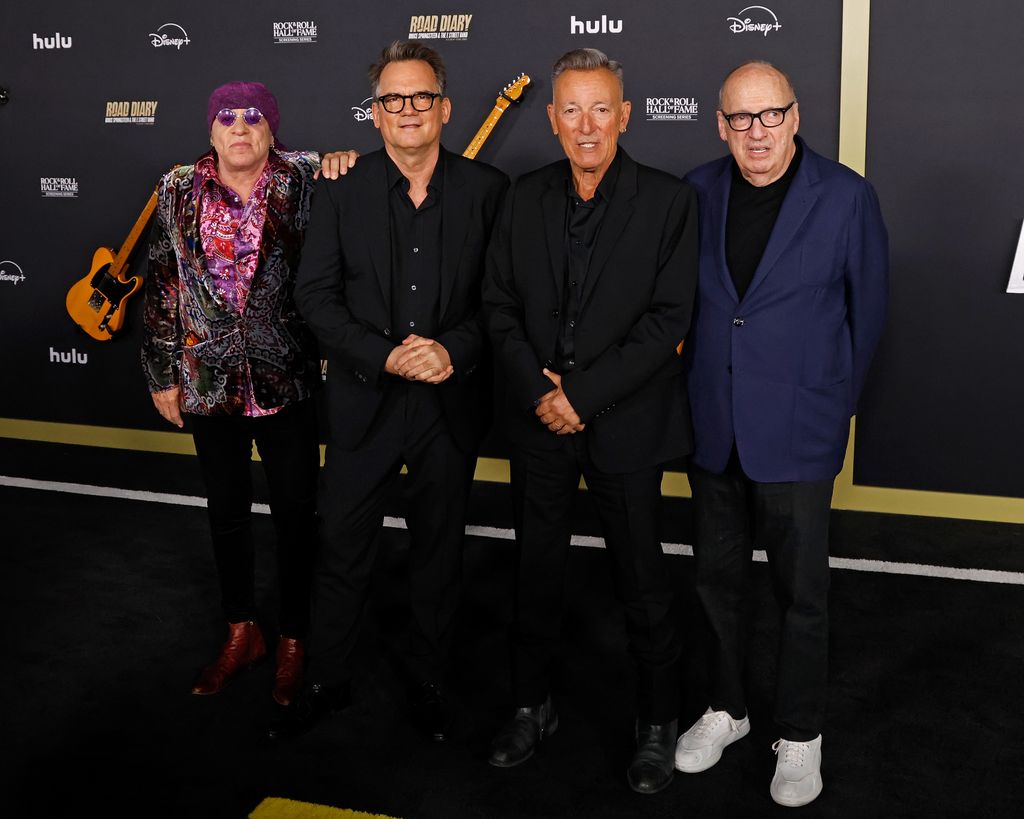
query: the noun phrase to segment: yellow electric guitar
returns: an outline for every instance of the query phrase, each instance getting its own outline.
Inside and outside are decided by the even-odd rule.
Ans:
[[[138,290],[142,282],[141,276],[126,276],[127,261],[157,204],[157,194],[155,189],[118,252],[108,247],[100,247],[94,252],[90,272],[70,288],[66,298],[67,311],[76,324],[91,337],[100,341],[110,340],[123,326],[126,314],[125,301]]]
[[[475,158],[480,149],[505,111],[511,104],[520,102],[524,90],[531,81],[530,77],[523,72],[516,80],[504,87],[497,97],[495,106],[486,118],[484,122],[465,150],[462,156],[471,159]]]

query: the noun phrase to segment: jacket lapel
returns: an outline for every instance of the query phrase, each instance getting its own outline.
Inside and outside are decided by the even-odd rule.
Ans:
[[[811,151],[803,144],[803,156],[780,210],[770,237],[744,299],[749,297],[768,275],[781,255],[790,244],[816,202],[818,198],[814,188],[819,180],[818,170]]]
[[[456,162],[451,161],[449,152],[442,147],[439,161],[444,162],[444,173],[442,199],[442,234],[439,315],[443,321],[457,277],[462,255],[465,248],[465,238],[468,230],[471,205],[465,185],[466,182]]]
[[[568,173],[567,162],[563,162],[558,165],[560,170],[552,174],[542,200],[542,218],[544,225],[548,253],[546,254],[551,266],[551,274],[560,305],[564,286],[565,244],[566,173]]]
[[[721,285],[735,302],[739,301],[728,265],[725,245],[729,198],[732,176],[732,161],[722,162],[722,172],[709,190],[707,198],[707,214],[701,217],[707,219],[709,227],[708,235],[715,238],[714,254],[715,265]]]
[[[637,195],[637,165],[620,146],[621,153],[619,175],[616,181],[614,192],[608,204],[608,210],[600,227],[584,283],[580,301],[581,309],[585,309],[588,300],[609,259],[633,213],[633,202]]]
[[[375,153],[359,161],[375,161],[376,167],[368,177],[361,195],[363,207],[359,207],[361,230],[367,244],[370,258],[378,279],[383,299],[389,311],[391,307],[391,235],[390,212],[388,198],[389,194],[384,150]]]

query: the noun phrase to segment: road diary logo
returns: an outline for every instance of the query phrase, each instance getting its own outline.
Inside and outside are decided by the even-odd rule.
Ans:
[[[697,121],[699,107],[696,98],[688,97],[661,97],[659,98],[646,98],[646,120],[651,121]]]
[[[2,260],[0,263],[0,283],[17,285],[26,279],[22,269],[18,264],[10,260]]]
[[[155,115],[158,104],[156,100],[134,100],[132,101],[110,101],[106,102],[105,123],[110,124],[122,123],[151,125],[155,123]]]
[[[76,178],[58,177],[40,177],[41,195],[45,198],[74,198],[78,196],[79,186]]]
[[[771,32],[780,30],[782,26],[774,12],[767,7],[754,5],[743,9],[735,16],[727,18],[732,34],[749,33],[760,34],[766,37]]]
[[[173,47],[180,51],[181,47],[190,44],[190,40],[186,31],[179,25],[175,23],[164,23],[154,32],[149,34],[150,42],[154,48],[167,47]]]
[[[317,26],[315,21],[286,21],[273,23],[273,37],[275,44],[308,44],[317,42]]]
[[[413,15],[410,21],[409,40],[420,39],[468,40],[473,14],[443,14],[441,15]]]

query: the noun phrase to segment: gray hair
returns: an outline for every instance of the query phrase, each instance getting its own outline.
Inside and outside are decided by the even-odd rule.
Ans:
[[[446,90],[447,76],[446,69],[442,58],[436,50],[422,43],[396,40],[382,50],[379,60],[369,66],[368,77],[372,96],[376,97],[379,92],[379,83],[381,74],[387,65],[394,62],[409,61],[422,61],[428,64],[435,76],[439,94],[444,95]]]
[[[620,89],[624,89],[622,64],[618,61],[609,59],[605,53],[595,48],[578,48],[570,51],[561,56],[555,63],[552,70],[551,79],[553,89],[556,80],[563,72],[571,70],[580,70],[584,71],[600,69],[607,69],[616,77],[620,85]]]
[[[791,80],[787,73],[770,62],[765,60],[749,60],[737,66],[727,74],[720,87],[718,97],[718,108],[722,109],[724,90],[728,82],[735,74],[744,69],[751,67],[757,67],[777,73],[789,88],[793,101],[797,100],[795,89]]]

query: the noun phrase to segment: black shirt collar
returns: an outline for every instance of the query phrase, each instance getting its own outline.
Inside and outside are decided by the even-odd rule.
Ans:
[[[610,200],[614,193],[616,184],[620,173],[622,152],[617,147],[615,156],[612,161],[598,186],[594,198],[585,202],[580,198],[575,188],[572,172],[571,164],[567,166],[566,188],[568,197],[573,201],[584,206],[594,206],[597,202]]]
[[[384,154],[388,191],[392,190],[398,185],[402,186],[401,191],[407,194],[409,187],[409,182],[385,149]],[[439,196],[443,189],[444,169],[445,159],[442,151],[439,156],[427,188],[435,197]]]

